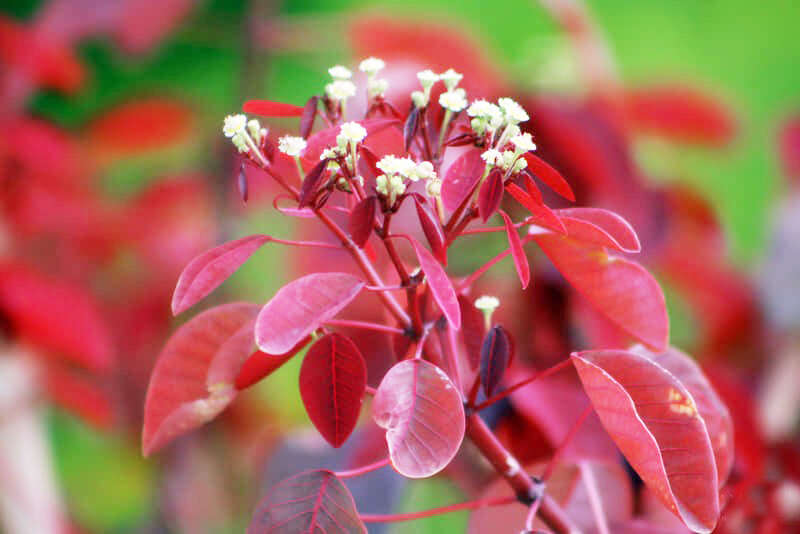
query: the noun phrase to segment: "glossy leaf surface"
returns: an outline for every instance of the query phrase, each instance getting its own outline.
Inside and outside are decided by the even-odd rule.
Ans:
[[[246,113],[250,113],[267,117],[298,117],[303,114],[304,108],[290,104],[279,102],[264,100],[251,100],[244,103],[243,110]]]
[[[641,250],[639,239],[631,225],[622,217],[610,211],[597,208],[569,208],[555,211],[567,230],[567,235],[572,239],[586,243],[593,244],[625,252],[635,253]]]
[[[237,375],[235,382],[236,389],[242,390],[247,388],[267,377],[282,366],[307,345],[310,340],[310,336],[302,340],[286,353],[279,355],[271,355],[258,350],[249,356],[242,365]]]
[[[459,295],[458,300],[460,308],[462,323],[461,333],[466,351],[467,359],[472,370],[477,369],[479,365],[481,357],[481,349],[486,328],[484,320],[483,313],[474,306],[473,300],[463,295]]]
[[[478,198],[478,210],[480,218],[485,222],[497,211],[500,206],[504,191],[503,180],[503,173],[501,169],[495,168],[489,174],[479,191]]]
[[[456,294],[451,281],[444,269],[432,254],[423,246],[412,238],[409,238],[417,256],[422,270],[425,274],[427,282],[436,301],[451,326],[455,330],[460,329],[461,323],[460,311]]]
[[[530,269],[527,257],[517,231],[508,215],[502,211],[500,213],[503,219],[510,248],[515,267],[523,289],[527,288],[530,281]]]
[[[566,234],[566,229],[563,223],[557,215],[549,208],[513,183],[509,183],[506,187],[507,192],[530,212],[528,223],[536,225],[548,229],[561,234]]]
[[[543,160],[532,153],[529,152],[522,155],[527,163],[527,169],[554,191],[568,200],[575,202],[575,196],[569,184],[560,173]]]
[[[376,197],[372,196],[368,196],[356,204],[353,208],[349,216],[348,223],[348,229],[351,236],[356,245],[363,248],[370,236],[374,227],[375,214],[376,208]]]
[[[511,361],[513,346],[509,335],[502,326],[497,325],[490,329],[481,345],[480,368],[481,382],[486,393],[487,397],[491,397],[501,382],[506,369]]]
[[[447,266],[447,249],[443,230],[438,220],[422,202],[415,196],[414,198],[416,211],[421,227],[434,255],[443,265]]]
[[[485,167],[485,163],[481,156],[481,151],[477,149],[470,149],[456,159],[445,173],[442,185],[441,195],[444,206],[449,210],[455,210],[474,189],[483,174]]]

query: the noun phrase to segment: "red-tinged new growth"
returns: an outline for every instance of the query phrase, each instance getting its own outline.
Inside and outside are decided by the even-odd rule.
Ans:
[[[168,344],[154,373],[146,407],[145,451],[150,453],[177,435],[210,420],[234,399],[236,392],[265,378],[313,341],[301,367],[299,387],[310,420],[332,447],[342,446],[357,425],[364,393],[372,394],[372,421],[384,430],[390,457],[340,473],[343,478],[359,476],[389,464],[409,479],[434,476],[450,464],[466,438],[506,484],[508,494],[405,515],[358,515],[356,504],[336,474],[326,471],[308,471],[278,484],[263,498],[248,532],[365,532],[364,521],[406,520],[455,510],[522,502],[528,526],[543,522],[553,533],[577,532],[576,519],[525,469],[481,417],[479,412],[525,386],[575,365],[600,420],[651,490],[694,531],[709,531],[719,515],[718,489],[731,467],[731,418],[697,367],[668,345],[668,324],[662,291],[647,270],[621,254],[637,253],[641,247],[634,229],[621,217],[607,210],[582,207],[554,210],[546,205],[537,180],[568,201],[576,200],[572,188],[558,170],[537,156],[531,133],[522,133],[519,125],[530,120],[525,108],[510,98],[468,100],[459,72],[422,70],[417,76],[420,87],[411,93],[412,108],[404,117],[384,97],[389,83],[377,75],[386,65],[371,57],[358,66],[366,76],[366,107],[348,106],[357,93],[350,69],[339,65],[330,69],[331,81],[303,107],[264,101],[247,102],[244,110],[267,116],[299,116],[298,136],[286,135],[274,142],[258,121],[239,114],[226,117],[223,130],[248,164],[262,168],[282,190],[272,205],[282,214],[321,224],[330,234],[331,242],[301,242],[254,235],[224,244],[198,257],[183,271],[172,303],[176,314],[205,298],[266,242],[314,249],[321,271],[292,280],[262,306],[240,304],[210,309],[184,325]],[[514,371],[515,331],[491,318],[501,302],[494,296],[470,297],[474,284],[506,256],[512,257],[523,291],[531,281],[530,251],[535,242],[569,283],[631,340],[645,344],[631,350],[576,354],[547,369],[529,373]],[[448,249],[463,238],[492,232],[505,232],[508,248],[470,273],[458,278],[447,270]],[[375,357],[341,329],[370,330],[393,337],[396,360],[375,390],[366,386],[366,358]],[[552,456],[545,476],[567,460],[563,453],[591,412],[587,409]],[[353,302],[368,301],[379,306],[366,321],[337,316]],[[608,530],[596,487],[591,485],[592,527]],[[343,252],[353,261],[350,271],[340,263]],[[278,157],[291,165],[272,165]],[[354,116],[353,109],[365,109],[363,116]]]

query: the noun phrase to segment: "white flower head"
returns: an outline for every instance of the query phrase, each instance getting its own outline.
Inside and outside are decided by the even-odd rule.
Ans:
[[[356,87],[354,83],[349,80],[335,80],[335,81],[326,85],[325,89],[328,97],[335,101],[343,101],[355,95],[356,91]]]
[[[503,165],[503,156],[501,152],[495,149],[489,149],[481,154],[481,158],[489,165]]]
[[[327,159],[335,159],[340,156],[343,155],[343,151],[336,147],[330,147],[324,149],[320,155],[320,160]]]
[[[417,164],[412,174],[413,174],[412,180],[416,181],[420,179],[427,180],[431,179],[436,178],[436,174],[432,163],[428,161],[423,161]]]
[[[484,295],[475,300],[474,304],[476,308],[482,311],[487,312],[493,312],[500,305],[500,301],[497,297],[486,295]]]
[[[356,122],[346,122],[340,126],[340,135],[344,136],[349,141],[353,143],[360,143],[367,135],[367,130],[360,124]]]
[[[352,76],[352,72],[347,68],[341,65],[337,65],[328,69],[328,72],[334,80],[349,80]]]
[[[452,91],[458,84],[463,78],[463,75],[450,68],[445,72],[439,75],[439,77],[444,83],[448,90],[448,91]]]
[[[231,140],[233,144],[237,149],[241,153],[247,153],[250,149],[247,142],[247,135],[245,131],[241,131],[235,134],[234,134]]]
[[[279,139],[278,147],[280,152],[292,157],[298,157],[305,149],[307,145],[306,141],[302,137],[290,136],[284,136]]]
[[[529,116],[522,106],[512,99],[505,97],[498,100],[499,107],[502,109],[507,124],[516,124],[527,121],[529,120]]]
[[[426,69],[417,73],[417,77],[424,90],[428,92],[433,85],[441,78],[430,69]]]
[[[381,78],[379,79],[370,79],[367,84],[368,96],[373,97],[384,96],[388,88],[388,80]]]
[[[468,115],[475,118],[471,122],[473,129],[482,134],[487,128],[491,131],[495,131],[502,126],[504,118],[503,113],[500,107],[485,100],[476,100],[471,104],[467,110]]]
[[[387,155],[377,162],[376,166],[387,175],[393,176],[398,175],[404,178],[410,178],[416,168],[416,163],[409,158],[399,158],[393,155]]]
[[[429,197],[437,197],[441,195],[442,180],[435,177],[428,180],[426,184],[426,191]]]
[[[237,133],[244,132],[247,125],[247,117],[243,114],[227,115],[224,120],[223,132],[226,137],[233,138]]]
[[[439,104],[444,108],[454,113],[461,111],[467,107],[466,91],[462,88],[455,88],[455,89],[442,93],[439,97]]]
[[[256,144],[260,143],[262,137],[261,133],[262,129],[258,120],[256,119],[252,119],[247,122],[247,129],[250,135],[253,139]]]
[[[526,132],[521,134],[516,135],[509,140],[515,146],[516,150],[519,154],[536,150],[536,145],[533,143],[531,134]]]
[[[369,58],[362,60],[359,65],[359,70],[365,73],[370,77],[374,76],[380,71],[385,68],[385,62],[381,59],[373,57],[369,57]]]
[[[429,99],[428,95],[421,91],[416,90],[411,93],[411,98],[416,108],[422,108],[427,106]]]

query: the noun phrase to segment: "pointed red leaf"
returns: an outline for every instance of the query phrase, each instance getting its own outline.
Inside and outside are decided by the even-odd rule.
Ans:
[[[299,378],[300,392],[309,417],[322,436],[334,447],[340,447],[353,431],[358,419],[366,386],[367,372],[364,359],[356,345],[349,338],[337,333],[333,333],[320,338],[310,349],[304,359]]]
[[[715,457],[720,488],[724,484],[730,473],[734,458],[734,431],[732,419],[727,407],[720,398],[698,365],[691,357],[674,347],[669,347],[664,353],[654,354],[639,344],[629,350],[650,360],[664,368],[682,383],[691,394],[694,400],[697,410],[704,421],[710,438]]]
[[[485,223],[498,209],[502,199],[504,190],[502,169],[494,168],[489,174],[479,191],[478,198],[478,210],[481,218]]]
[[[306,175],[302,183],[299,198],[298,207],[303,208],[311,204],[322,180],[325,176],[325,172],[328,164],[328,160],[324,159],[317,162]]]
[[[409,237],[411,243],[419,260],[421,269],[425,274],[428,285],[430,288],[435,300],[451,326],[455,330],[460,329],[461,321],[460,312],[457,297],[451,281],[447,274],[441,265],[427,249],[415,240]]]
[[[563,197],[573,202],[575,201],[575,196],[569,184],[560,173],[543,160],[539,158],[529,151],[523,155],[527,163],[527,169],[554,191]]]
[[[372,413],[376,424],[385,429],[392,464],[399,473],[410,478],[424,478],[434,475],[448,465],[459,449],[465,433],[465,416],[461,397],[446,374],[430,362],[419,359],[398,362],[387,372],[380,384],[373,400]]]
[[[534,239],[564,277],[599,311],[628,334],[658,351],[664,351],[668,344],[669,326],[664,297],[660,287],[651,274],[639,264],[627,259],[608,255],[604,249],[582,246],[564,237],[549,234],[535,236]]]
[[[252,235],[247,237],[232,241],[216,247],[196,257],[185,267],[178,280],[172,299],[172,313],[176,315],[184,311],[204,298],[220,285],[238,269],[260,247],[272,239],[268,235]]]
[[[503,219],[515,267],[520,280],[522,284],[523,289],[527,288],[530,281],[530,270],[528,261],[520,239],[516,229],[508,216],[504,211],[499,211]]]
[[[419,109],[415,106],[409,114],[405,122],[403,130],[404,142],[404,147],[406,151],[408,151],[415,136],[418,129]]]
[[[654,361],[629,351],[611,350],[572,353],[572,361],[601,421],[628,461],[658,498],[693,531],[707,533],[713,530],[719,515],[718,478],[713,451],[705,423],[691,394],[677,378]]]
[[[320,155],[324,149],[336,145],[336,137],[340,132],[340,126],[330,127],[313,134],[309,138],[304,157],[313,160]],[[367,119],[357,122],[367,130],[367,138],[393,126],[400,124],[400,121],[395,119],[375,118],[373,119]]]
[[[256,343],[260,349],[268,354],[277,355],[284,354],[326,321],[334,316],[358,295],[364,284],[360,279],[345,273],[315,273],[295,280],[281,288],[261,310],[256,321],[255,332]]]
[[[302,112],[300,122],[300,136],[305,139],[308,138],[312,130],[317,113],[317,110],[319,98],[318,96],[312,96],[307,102]]]
[[[566,234],[566,230],[563,223],[553,211],[542,203],[537,201],[526,192],[513,183],[508,183],[505,190],[531,213],[529,220],[530,223],[553,231],[562,234]]]
[[[349,216],[348,222],[349,232],[352,239],[358,247],[363,248],[372,233],[374,226],[376,206],[376,196],[368,196],[360,201],[352,210]]]
[[[461,333],[463,337],[468,362],[473,370],[478,368],[481,358],[481,349],[483,342],[485,331],[485,324],[483,313],[475,307],[471,298],[459,294],[458,299],[462,321]]]
[[[506,369],[509,364],[511,359],[513,346],[509,336],[505,329],[499,325],[495,325],[487,334],[484,340],[481,348],[480,365],[481,382],[488,398],[492,395],[501,382]]]
[[[481,157],[482,151],[478,149],[470,149],[457,158],[446,171],[443,179],[441,195],[444,206],[449,210],[455,210],[472,192],[483,175],[486,164]]]
[[[367,180],[374,180],[379,175],[383,173],[377,168],[378,157],[368,148],[362,144],[358,146],[359,156],[357,164],[359,174]]]
[[[346,486],[332,472],[325,470],[317,470],[304,472],[287,479],[272,487],[264,498],[260,501],[247,530],[247,534],[274,534],[279,532],[289,534],[366,534],[367,530],[358,515],[353,498]]]
[[[236,392],[233,385],[242,363],[253,350],[253,321],[258,311],[258,305],[247,303],[233,303],[212,308],[198,315],[183,325],[173,334],[161,353],[152,374],[146,398],[143,437],[143,451],[145,455],[151,454],[179,435],[189,431],[213,419],[234,399]]]
[[[422,202],[416,194],[414,198],[416,210],[421,227],[431,248],[433,254],[445,267],[447,264],[447,250],[444,233],[437,217],[434,216]]]
[[[281,367],[307,345],[311,338],[307,336],[286,353],[279,355],[275,355],[267,354],[259,350],[250,355],[242,365],[237,375],[235,382],[235,386],[237,390],[242,390],[248,388],[262,380]]]
[[[567,230],[567,235],[574,240],[607,247],[621,251],[633,253],[641,251],[641,245],[634,229],[625,219],[613,212],[598,208],[571,208],[558,210],[555,213],[560,217]]]
[[[250,113],[268,117],[298,117],[303,114],[304,108],[286,103],[263,100],[251,100],[244,103],[243,110],[246,113]]]

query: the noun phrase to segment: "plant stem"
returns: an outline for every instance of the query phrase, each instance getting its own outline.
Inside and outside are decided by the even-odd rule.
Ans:
[[[338,471],[334,473],[338,478],[351,478],[363,475],[382,468],[390,464],[390,458],[386,458],[378,461],[361,467],[343,471]]]
[[[590,403],[584,410],[572,426],[562,442],[556,450],[541,477],[545,481],[549,479],[567,447],[572,441],[592,410],[592,406]]]
[[[571,364],[571,359],[568,358],[557,364],[540,372],[535,373],[530,377],[514,385],[503,391],[496,394],[473,408],[477,411],[480,411],[486,408],[508,396],[517,390],[537,380],[551,375],[563,369]]]
[[[404,334],[404,329],[399,328],[372,322],[352,320],[347,320],[332,319],[325,321],[325,325],[354,328],[383,332],[394,334]]]
[[[476,500],[412,513],[384,515],[368,514],[361,514],[360,517],[362,521],[370,523],[391,522],[396,522],[420,519],[453,512],[465,510],[473,510],[485,507],[506,505],[515,502],[516,498],[514,496],[497,498]]]

